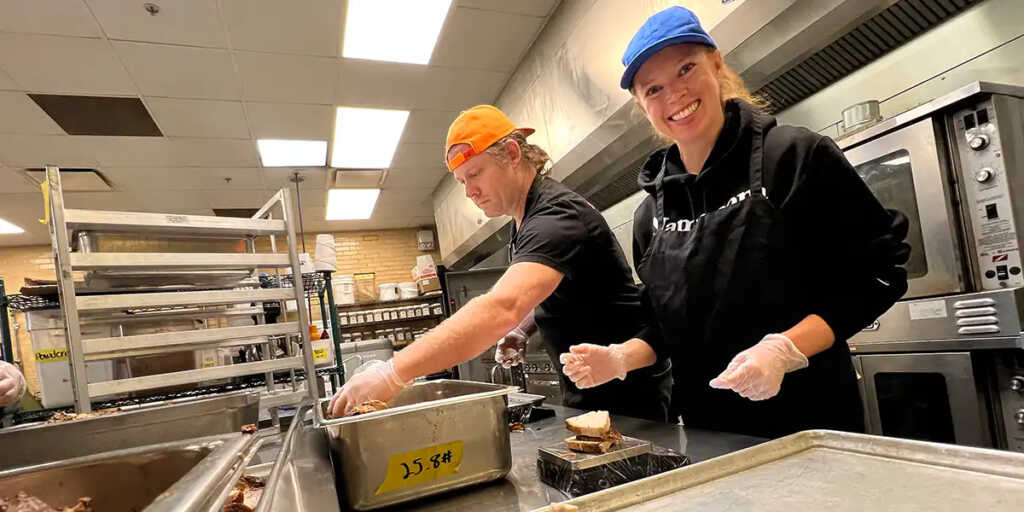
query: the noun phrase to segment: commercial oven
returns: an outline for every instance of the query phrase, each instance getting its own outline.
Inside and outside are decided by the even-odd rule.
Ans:
[[[903,212],[910,220],[908,240],[912,250],[907,266],[909,286],[905,299],[1024,286],[1020,250],[1023,236],[1016,226],[1024,224],[1024,87],[976,82],[926,104],[837,141],[849,161],[884,205]]]
[[[902,300],[849,342],[860,381],[868,433],[1024,451],[1024,354],[1021,329],[1024,278],[1020,253],[1022,234],[1016,227],[1024,224],[1024,87],[977,82],[837,141],[850,161],[884,206],[901,211],[909,220],[908,292]]]
[[[868,328],[850,340],[858,374],[868,432],[874,434],[957,444],[1024,451],[1024,343],[1021,332],[1024,316],[1024,287],[899,302]]]

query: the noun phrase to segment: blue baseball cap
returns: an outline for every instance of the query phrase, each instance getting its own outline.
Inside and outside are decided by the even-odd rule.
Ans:
[[[667,46],[688,43],[697,43],[717,48],[716,44],[701,26],[698,18],[691,10],[680,6],[673,6],[656,13],[646,20],[630,41],[622,58],[623,64],[626,68],[620,81],[620,87],[627,90],[631,88],[636,73],[646,60]]]

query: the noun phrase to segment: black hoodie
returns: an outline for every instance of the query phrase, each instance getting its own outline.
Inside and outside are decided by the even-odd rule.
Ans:
[[[649,245],[654,230],[655,194],[659,187],[664,189],[665,216],[671,219],[695,219],[703,213],[716,210],[731,198],[749,189],[750,124],[752,116],[764,116],[764,178],[769,200],[782,210],[784,220],[793,224],[805,243],[799,252],[805,256],[801,266],[818,286],[808,292],[814,306],[805,313],[820,315],[833,330],[838,345],[876,319],[907,291],[906,270],[900,266],[907,262],[910,247],[904,242],[909,224],[903,214],[884,208],[831,139],[803,128],[777,125],[775,119],[738,100],[728,100],[725,110],[725,125],[701,172],[696,175],[687,172],[675,144],[653,153],[643,166],[638,182],[649,194],[634,213],[633,251],[634,265],[638,266]],[[652,323],[639,337],[648,341],[659,354],[668,355],[666,344],[657,331],[657,321]],[[879,279],[891,286],[878,286]]]

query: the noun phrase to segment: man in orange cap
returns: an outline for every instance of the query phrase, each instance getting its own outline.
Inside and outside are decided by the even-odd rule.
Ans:
[[[517,127],[498,109],[486,104],[462,112],[449,128],[445,149],[446,164],[471,200],[489,217],[511,216],[514,220],[510,238],[511,265],[490,291],[472,300],[442,324],[386,362],[375,361],[355,374],[330,402],[334,416],[345,414],[361,403],[372,399],[388,401],[417,376],[432,374],[478,356],[501,338],[496,359],[507,364],[518,364],[530,333],[539,328],[547,352],[555,362],[560,353],[581,342],[610,347],[619,358],[604,369],[610,382],[594,387],[578,387],[559,369],[566,405],[583,409],[602,409],[625,415],[666,422],[672,382],[670,361],[658,359],[649,346],[612,345],[616,340],[629,339],[643,328],[640,295],[623,253],[603,216],[579,195],[546,176],[549,157],[545,151],[525,140],[535,130]],[[626,381],[627,368],[644,368],[630,373]]]

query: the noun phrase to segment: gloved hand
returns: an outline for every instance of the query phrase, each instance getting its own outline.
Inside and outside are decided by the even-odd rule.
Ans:
[[[364,364],[357,369],[353,375],[331,400],[329,410],[333,418],[342,417],[351,413],[355,407],[369,400],[389,401],[410,383],[402,382],[395,372],[393,360],[384,361],[374,360]]]
[[[507,369],[520,364],[525,360],[525,355],[527,344],[529,337],[521,329],[517,328],[509,332],[505,337],[498,341],[495,352],[495,361]]]
[[[0,361],[0,408],[9,406],[19,401],[25,389],[25,380],[18,368],[11,364],[6,362]]]
[[[785,373],[808,367],[808,360],[788,337],[781,334],[768,334],[760,342],[736,355],[723,372],[709,383],[712,388],[721,389],[730,389],[751,400],[763,400],[775,396],[779,391]]]
[[[592,388],[608,382],[615,378],[624,380],[628,371],[626,358],[621,345],[617,344],[606,346],[591,344],[578,344],[570,347],[570,352],[560,354],[560,362],[564,365],[563,372],[580,389]]]

